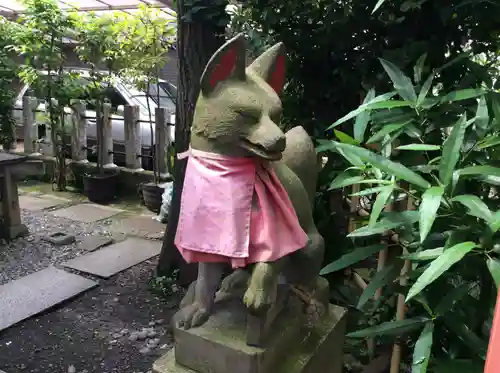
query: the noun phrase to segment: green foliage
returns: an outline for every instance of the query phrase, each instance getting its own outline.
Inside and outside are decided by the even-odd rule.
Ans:
[[[388,249],[399,251],[400,258],[391,261],[385,269],[375,274],[358,301],[358,309],[377,308],[381,305],[371,299],[376,289],[385,287],[387,298],[396,293],[404,294],[409,308],[407,319],[401,321],[383,320],[380,324],[351,333],[351,337],[362,338],[396,335],[414,349],[406,361],[412,361],[412,373],[441,373],[447,360],[458,359],[463,364],[480,365],[485,358],[497,285],[500,281],[500,193],[500,158],[498,148],[494,146],[500,135],[498,102],[500,95],[485,82],[481,86],[448,91],[436,82],[434,71],[426,75],[420,71],[430,71],[421,58],[414,68],[418,72],[412,79],[393,63],[380,60],[396,92],[377,97],[373,91],[362,105],[333,124],[352,122],[352,126],[360,126],[357,131],[359,140],[383,132],[372,141],[370,150],[363,144],[353,144],[350,138],[338,136],[339,141],[322,141],[318,149],[330,157],[343,156],[350,166],[333,180],[332,188],[343,188],[350,185],[359,185],[359,195],[370,217],[359,221],[360,227],[349,234],[356,249],[325,267],[322,274],[357,265],[381,249],[379,244],[375,246],[365,239],[370,236],[380,242],[380,236],[389,232],[399,238]],[[412,272],[405,276],[409,285],[397,288],[402,260],[412,261]],[[410,199],[417,210],[405,212],[406,206],[398,208],[398,203]],[[389,204],[396,210],[384,211]],[[358,117],[363,116],[361,126]]]
[[[14,55],[11,50],[14,36],[16,29],[15,25],[0,15],[0,142],[5,149],[10,149],[13,144],[15,133],[15,122],[12,111],[12,107],[15,101],[16,93],[12,86],[12,84],[17,75],[17,65],[14,60]]]
[[[130,82],[140,90],[150,92],[151,85],[158,82],[160,69],[166,64],[166,54],[176,34],[175,21],[170,18],[162,17],[160,10],[142,4],[134,15],[122,12],[112,12],[99,16],[92,12],[81,15],[74,14],[76,32],[75,36],[79,42],[76,51],[80,59],[91,66],[91,83],[86,87],[89,98],[97,101],[97,108],[104,103],[106,90],[115,76],[120,76]],[[153,144],[152,113],[149,98],[147,102],[151,129],[151,144]],[[156,180],[158,175],[156,166],[154,170]],[[100,163],[98,168],[103,169]],[[158,95],[161,90],[157,89]]]
[[[53,183],[60,190],[65,189],[66,179],[65,144],[65,129],[68,116],[64,109],[69,105],[71,98],[78,94],[81,89],[78,79],[78,74],[64,70],[65,56],[64,52],[65,40],[73,35],[76,26],[73,18],[59,7],[57,2],[53,0],[22,0],[27,10],[18,20],[19,26],[13,36],[13,48],[26,62],[20,69],[19,76],[23,82],[29,84],[45,96],[44,104],[49,120],[49,128],[51,132],[51,141],[55,151],[56,165]],[[44,70],[47,74],[41,74]]]
[[[186,9],[183,16],[183,21],[190,23],[199,22],[210,22],[223,30],[229,24],[230,20],[229,16],[226,12],[226,7],[228,4],[228,0],[213,0],[208,3],[206,0],[184,0],[183,4]]]
[[[434,83],[441,83],[448,92],[451,86],[470,87],[475,85],[478,76],[492,81],[491,73],[496,71],[490,55],[499,51],[498,22],[494,16],[499,10],[498,2],[478,0],[467,1],[459,0],[430,1],[426,0],[390,1],[360,0],[335,1],[321,0],[249,0],[242,3],[242,9],[232,24],[232,29],[247,31],[253,47],[283,41],[287,49],[287,75],[289,80],[284,93],[284,119],[292,125],[303,124],[311,135],[323,137],[323,127],[359,105],[368,89],[373,86],[379,91],[389,91],[384,68],[378,61],[379,56],[403,68],[407,76],[417,76],[417,85],[423,85],[430,73],[427,65],[419,64],[413,72],[413,62],[426,52],[426,60],[433,66],[443,66],[447,60],[459,59],[452,66],[435,74]],[[484,54],[483,60],[464,58],[469,54]],[[411,90],[402,96],[403,100],[415,99]]]

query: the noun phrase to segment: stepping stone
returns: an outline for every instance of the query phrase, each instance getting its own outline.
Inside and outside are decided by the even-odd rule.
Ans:
[[[132,237],[130,237],[125,240],[108,246],[94,252],[77,257],[62,264],[65,267],[73,269],[105,278],[108,278],[122,271],[153,257],[160,254],[161,248],[161,243],[156,241],[149,240]]]
[[[25,319],[35,315],[43,311],[98,285],[97,283],[80,276],[52,267],[50,267],[23,277],[19,279],[0,286],[0,297],[1,301],[0,314],[0,330],[7,328]]]
[[[91,252],[108,245],[112,243],[113,243],[113,238],[104,236],[100,236],[96,235],[97,236],[92,236],[84,237],[78,246],[82,249],[86,251]]]
[[[19,204],[21,209],[25,209],[31,211],[39,211],[45,209],[55,207],[66,203],[70,200],[59,199],[59,198],[46,197],[42,198],[28,195],[20,195],[19,198]]]
[[[115,222],[112,227],[113,230],[131,235],[149,238],[152,239],[162,239],[163,237],[166,225],[159,222],[149,215],[144,215],[140,216],[135,216],[126,218]]]
[[[115,209],[110,207],[89,203],[83,203],[52,211],[50,213],[55,216],[65,218],[76,221],[90,223],[109,218],[119,213],[123,212],[123,210]]]

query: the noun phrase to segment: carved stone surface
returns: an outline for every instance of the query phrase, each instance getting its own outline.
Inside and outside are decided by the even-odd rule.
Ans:
[[[328,282],[319,277],[324,257],[324,241],[314,224],[313,211],[319,165],[313,141],[303,127],[298,126],[284,133],[278,119],[282,106],[279,96],[285,81],[285,50],[282,42],[272,46],[245,68],[245,37],[241,33],[224,44],[212,57],[206,67],[200,82],[200,93],[194,113],[190,142],[191,152],[186,154],[200,161],[213,153],[223,166],[200,166],[203,172],[196,168],[196,163],[188,163],[182,199],[196,201],[194,209],[181,209],[175,244],[187,261],[198,262],[198,278],[182,302],[181,308],[174,318],[175,350],[156,362],[153,369],[158,373],[280,373],[341,373],[343,339],[346,311],[328,303]],[[221,256],[235,267],[234,258],[240,258],[241,252],[231,251],[232,246],[239,249],[238,233],[248,234],[240,242],[247,242],[247,264],[253,264],[249,278],[242,270],[229,275],[220,283],[225,271]],[[224,191],[238,185],[234,192],[249,192],[249,196],[228,207],[227,211],[210,201],[219,201],[218,193],[201,195],[201,191],[216,191],[220,180],[227,180]],[[260,203],[258,179],[275,179],[280,188],[273,189],[272,185],[263,186],[268,196],[277,196],[283,188],[289,198],[276,197],[274,209]],[[260,211],[266,228],[259,239],[253,238],[246,228],[254,223],[258,230],[260,220],[245,217],[235,218],[240,211]],[[258,255],[261,244],[253,244],[265,240],[274,255],[269,261]],[[248,174],[232,166],[231,157],[249,163]],[[212,221],[225,222],[226,215],[228,220],[244,223],[224,226],[210,225]],[[289,219],[278,206],[286,211],[295,210],[297,220]],[[223,211],[220,217],[203,220],[214,211]],[[201,239],[198,243],[187,240],[188,232]],[[200,184],[207,174],[214,175],[214,179]],[[249,176],[248,183],[234,184],[243,177]],[[266,210],[275,212],[272,218],[265,220]],[[199,251],[216,257],[209,258],[196,255]],[[213,252],[201,250],[202,246],[214,248]],[[217,167],[229,171],[218,174]],[[243,296],[232,296],[243,289]],[[297,237],[294,242],[288,241],[289,237]],[[294,248],[289,251],[279,251],[283,248]],[[278,224],[288,219],[288,225]],[[266,231],[275,233],[265,236]]]
[[[176,347],[154,363],[153,368],[154,373],[310,373],[342,373],[342,359],[343,337],[345,332],[346,310],[330,304],[328,312],[315,327],[309,330],[303,330],[292,306],[287,314],[280,317],[273,329],[276,333],[271,340],[268,347],[261,348],[251,347],[246,344],[243,324],[245,317],[244,309],[236,310],[234,304],[217,311],[207,323],[200,327],[186,331],[176,330]]]

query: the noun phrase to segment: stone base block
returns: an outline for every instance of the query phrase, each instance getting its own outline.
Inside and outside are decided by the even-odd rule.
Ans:
[[[29,231],[27,227],[23,224],[18,224],[18,225],[7,227],[6,230],[7,238],[11,240],[15,239],[19,237],[25,236],[29,234]]]
[[[297,311],[288,306],[289,312],[278,318],[274,331],[278,337],[270,339],[266,347],[262,348],[252,347],[245,344],[245,328],[235,326],[240,323],[231,320],[225,325],[206,324],[202,327],[186,331],[176,330],[176,349],[170,351],[154,363],[153,368],[154,373],[313,373],[342,373],[342,353],[346,320],[346,310],[336,306],[330,305],[327,313],[313,329],[296,328],[291,320]],[[235,317],[234,311],[227,310],[224,315],[210,318],[221,320],[225,317]],[[234,329],[226,325],[233,325]]]

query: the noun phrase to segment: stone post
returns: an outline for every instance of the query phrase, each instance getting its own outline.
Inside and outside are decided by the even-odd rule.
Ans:
[[[166,164],[166,148],[168,144],[167,122],[168,114],[167,110],[164,108],[155,108],[155,161],[156,169],[159,175],[163,175],[168,172]]]
[[[101,114],[99,116],[99,109],[97,113],[96,124],[96,130],[99,144],[98,153],[99,162],[106,168],[111,168],[118,167],[114,164],[113,153],[113,141],[111,129],[111,105],[108,103],[104,103],[100,112]]]
[[[77,162],[82,163],[88,163],[87,154],[87,145],[86,122],[85,114],[86,110],[86,106],[84,102],[79,100],[75,100],[72,104],[72,130],[71,137],[72,159]]]
[[[50,115],[49,106],[46,106],[45,110],[48,116],[46,121],[45,130],[45,136],[42,143],[42,147],[43,151],[42,152],[44,155],[56,157],[56,153],[52,139],[52,133],[53,129],[51,127]],[[58,106],[58,101],[54,99],[51,99],[51,104],[54,108]],[[64,139],[61,139],[61,147],[63,144]],[[59,125],[63,125],[62,121]],[[65,115],[64,111],[62,115]],[[61,132],[61,129],[58,130]]]
[[[141,155],[141,137],[139,117],[139,107],[127,105],[124,109],[124,121],[125,139],[126,167],[132,169],[142,169],[141,158],[137,156]]]
[[[27,97],[23,97],[22,114],[23,118],[24,140],[24,152],[27,154],[33,154],[38,155],[38,128],[35,124],[35,111],[38,105],[38,100],[33,97],[25,96]]]

